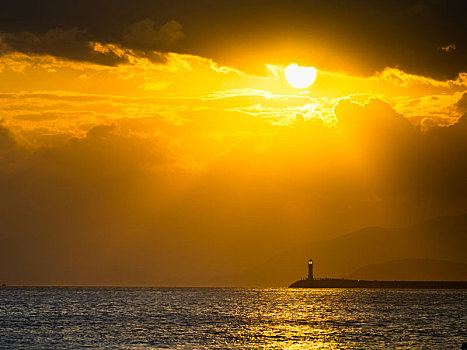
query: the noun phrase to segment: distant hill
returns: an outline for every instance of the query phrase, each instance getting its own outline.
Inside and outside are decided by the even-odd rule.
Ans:
[[[368,265],[385,263],[392,260],[419,259],[440,260],[467,263],[467,214],[458,216],[446,217],[439,217],[409,227],[399,228],[368,227],[330,240],[311,242],[295,249],[278,255],[266,262],[227,279],[219,279],[219,283],[223,284],[251,286],[286,286],[298,279],[306,276],[307,270],[307,259],[312,258],[315,264],[315,276],[322,277],[334,277],[341,278],[349,275],[358,269]]]
[[[371,280],[385,280],[392,281],[396,280],[431,281],[467,281],[467,264],[440,260],[418,259],[405,259],[401,260],[395,260],[379,264],[368,265],[359,269],[345,277],[350,279]]]

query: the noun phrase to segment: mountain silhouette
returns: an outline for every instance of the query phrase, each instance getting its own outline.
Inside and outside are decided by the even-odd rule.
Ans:
[[[368,265],[357,270],[345,278],[351,279],[365,280],[410,281],[467,281],[467,264],[463,263],[439,260],[421,259],[405,259],[401,260],[393,260],[385,263]]]
[[[340,278],[351,275],[355,271],[368,265],[381,264],[396,260],[418,259],[427,260],[438,260],[450,262],[467,263],[467,255],[465,251],[467,244],[467,214],[457,216],[439,217],[408,227],[396,228],[368,227],[328,240],[315,241],[277,255],[262,264],[253,267],[229,278],[225,282],[229,284],[251,286],[286,286],[296,280],[306,276],[307,262],[310,257],[315,261],[315,277],[329,277]],[[383,271],[374,274],[375,280],[384,277]]]

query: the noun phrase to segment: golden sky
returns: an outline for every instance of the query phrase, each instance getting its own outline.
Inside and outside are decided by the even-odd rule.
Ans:
[[[211,276],[235,273],[300,244],[371,225],[398,226],[439,215],[466,213],[467,143],[467,77],[465,44],[450,32],[434,34],[410,31],[410,15],[422,26],[435,15],[440,2],[414,3],[409,8],[389,11],[391,20],[404,19],[400,28],[378,30],[377,20],[387,9],[378,1],[374,8],[357,8],[353,16],[347,17],[344,2],[332,1],[336,8],[318,7],[307,15],[298,10],[305,2],[288,5],[274,1],[261,18],[258,7],[241,2],[228,15],[216,6],[198,8],[200,15],[187,2],[181,5],[179,13],[169,5],[156,15],[150,1],[138,3],[125,14],[123,2],[116,2],[114,15],[125,23],[118,26],[111,20],[94,18],[97,5],[106,14],[106,2],[82,2],[75,15],[47,2],[38,10],[32,2],[21,1],[16,5],[12,2],[7,12],[15,19],[22,7],[28,8],[23,22],[5,20],[0,35],[0,232],[3,279],[16,284],[135,284],[140,285],[207,284]],[[304,89],[296,89],[285,80],[285,67],[292,63],[317,69],[316,82]],[[51,21],[26,21],[37,10]],[[448,17],[457,31],[455,18],[439,12],[440,22]],[[331,21],[311,23],[321,15]],[[208,28],[203,18],[213,20]]]

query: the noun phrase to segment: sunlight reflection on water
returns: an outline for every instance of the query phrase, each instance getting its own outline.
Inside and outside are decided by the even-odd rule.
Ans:
[[[458,349],[467,338],[466,291],[404,290],[365,290],[325,289],[319,290],[194,288],[9,288],[0,288],[0,348],[38,348],[161,349],[378,349],[394,348],[427,349]]]

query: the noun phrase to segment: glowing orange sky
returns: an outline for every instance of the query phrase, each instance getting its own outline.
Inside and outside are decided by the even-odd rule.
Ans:
[[[2,263],[13,267],[4,271],[8,279],[17,283],[74,284],[204,284],[209,276],[236,272],[262,262],[277,253],[316,238],[324,238],[369,225],[403,225],[437,215],[456,214],[466,212],[467,141],[466,112],[467,72],[424,74],[395,65],[372,64],[378,53],[355,46],[355,55],[366,59],[352,60],[349,47],[321,39],[309,45],[303,37],[265,37],[261,46],[247,45],[242,53],[225,58],[236,42],[210,46],[212,55],[201,54],[212,38],[200,40],[199,52],[195,55],[182,15],[162,21],[141,17],[129,19],[118,41],[94,39],[90,30],[51,28],[33,33],[22,30],[0,33],[0,164]],[[292,62],[318,70],[315,82],[305,89],[294,88],[285,80],[285,67]],[[436,55],[454,55],[461,49],[438,45]],[[255,40],[262,37],[261,32],[253,32]],[[428,66],[420,64],[420,72]]]
[[[464,73],[455,80],[440,81],[430,78],[409,74],[394,68],[388,68],[369,77],[363,77],[319,70],[316,82],[307,89],[295,89],[286,83],[283,66],[265,64],[265,76],[250,75],[233,68],[220,66],[210,59],[191,55],[169,54],[165,63],[157,63],[132,55],[132,51],[113,46],[94,43],[94,49],[98,51],[112,51],[121,56],[126,56],[131,63],[115,66],[104,66],[88,63],[70,61],[47,56],[33,56],[17,53],[7,54],[0,59],[2,104],[4,122],[36,139],[57,134],[69,134],[75,136],[83,136],[90,125],[105,123],[110,124],[117,119],[150,117],[157,118],[170,125],[183,125],[189,121],[191,113],[217,113],[216,119],[224,118],[223,113],[229,114],[236,113],[243,115],[236,120],[241,129],[243,121],[261,119],[272,125],[293,125],[297,112],[306,119],[318,118],[330,126],[335,126],[336,120],[333,109],[339,100],[348,98],[357,103],[364,104],[373,98],[386,102],[396,111],[412,121],[415,126],[422,124],[422,128],[435,125],[447,126],[455,123],[462,113],[456,106],[466,88],[467,79]]]

